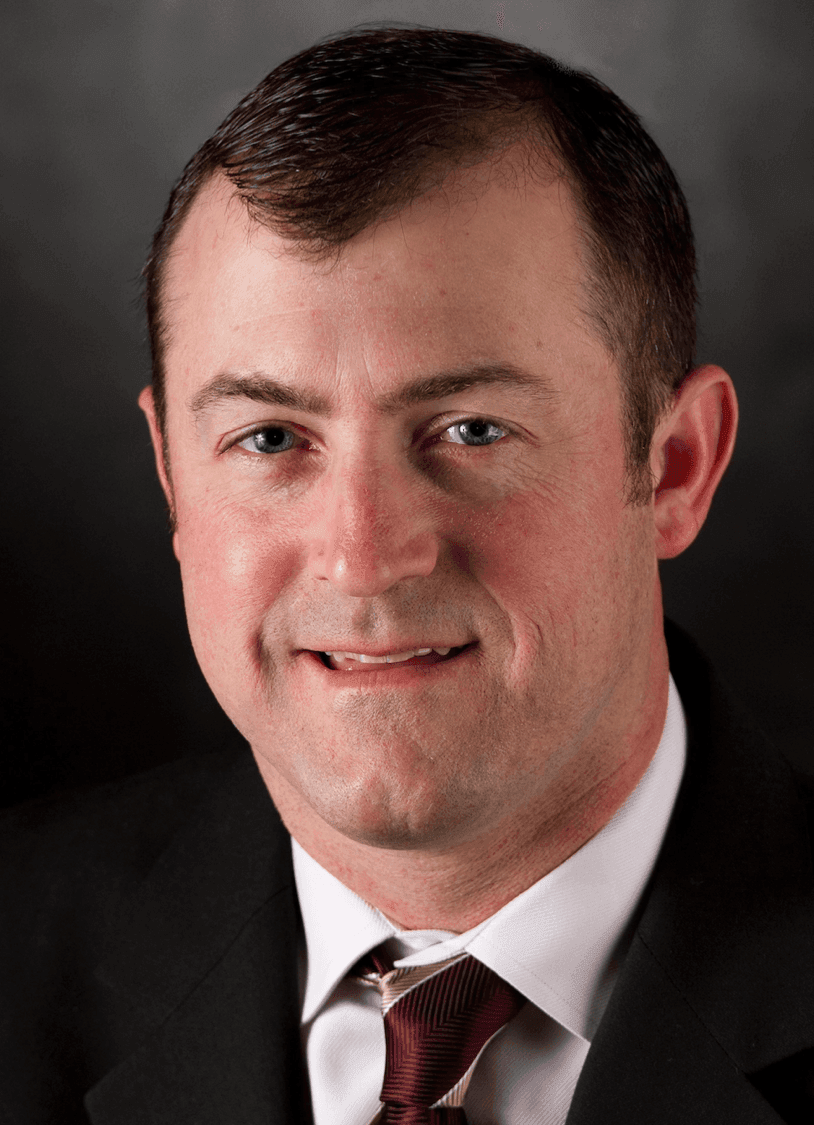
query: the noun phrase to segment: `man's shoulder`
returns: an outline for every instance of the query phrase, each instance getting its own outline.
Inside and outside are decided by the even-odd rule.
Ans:
[[[747,711],[726,688],[700,649],[683,631],[668,623],[666,629],[671,671],[683,705],[687,734],[686,766],[679,794],[628,952],[581,1077],[572,1113],[581,1120],[760,1121],[814,1122],[814,887],[811,862],[814,783],[771,746]],[[607,1092],[614,1090],[609,1117]]]
[[[141,850],[149,863],[149,854],[165,845],[169,835],[199,802],[249,761],[251,752],[244,746],[236,744],[217,752],[180,758],[147,770],[104,783],[79,787],[42,796],[0,811],[0,853],[29,868],[54,856],[55,851],[75,857],[80,853],[89,855],[98,850],[112,860],[120,848],[135,855]]]
[[[258,984],[236,998],[233,990],[248,964],[236,950],[254,949],[247,962],[267,968],[270,961],[282,974],[295,925],[290,843],[248,747],[240,745],[221,753],[185,759],[122,780],[29,802],[0,814],[0,1073],[0,1119],[42,1123],[87,1121],[82,1099],[125,1060],[150,1055],[153,1079],[168,1066],[173,1074],[178,1064],[166,1042],[179,1035],[180,1053],[190,1050],[185,1022],[199,1001],[210,1006],[206,1027],[247,1019]],[[276,978],[270,1005],[288,988]],[[159,1028],[166,1045],[153,1049]],[[200,1067],[213,1062],[209,1048]]]
[[[0,812],[0,914],[13,923],[10,932],[12,942],[48,944],[46,931],[59,931],[62,945],[70,944],[70,933],[81,926],[83,942],[91,940],[96,930],[100,939],[120,900],[145,879],[180,829],[237,775],[255,769],[248,748],[238,743],[216,753],[182,758],[125,778],[37,798]]]

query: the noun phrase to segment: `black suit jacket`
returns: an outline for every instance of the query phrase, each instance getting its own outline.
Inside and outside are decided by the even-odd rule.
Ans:
[[[298,1031],[297,945],[299,921],[288,840],[247,749],[242,747],[220,755],[180,762],[99,790],[26,805],[3,820],[0,979],[0,1119],[4,1125],[285,1125],[311,1120]],[[788,766],[737,718],[706,664],[686,637],[670,629],[671,667],[688,714],[688,770],[627,958],[578,1083],[567,1125],[770,1125],[814,1122],[814,915],[809,797]]]

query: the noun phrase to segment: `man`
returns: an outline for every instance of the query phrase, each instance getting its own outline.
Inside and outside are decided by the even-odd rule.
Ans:
[[[141,395],[171,516],[194,648],[212,689],[251,748],[171,766],[96,793],[22,809],[7,862],[6,1030],[0,1098],[8,1122],[179,1123],[249,1122],[691,1123],[811,1121],[814,1042],[810,846],[803,791],[787,769],[734,714],[693,644],[674,629],[666,646],[657,565],[691,545],[733,450],[737,410],[731,379],[717,366],[693,366],[694,255],[685,203],[669,167],[630,111],[603,86],[524,48],[479,36],[425,29],[347,34],[286,62],[249,95],[191,161],[172,196],[146,269],[155,379]]]

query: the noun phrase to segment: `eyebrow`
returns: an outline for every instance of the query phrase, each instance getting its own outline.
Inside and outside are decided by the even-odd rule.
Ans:
[[[534,375],[509,362],[470,365],[416,379],[379,399],[379,408],[383,414],[394,414],[407,407],[459,394],[476,387],[498,385],[520,388],[538,398],[549,400],[555,393],[551,383],[540,375]],[[189,405],[194,415],[201,415],[218,402],[237,397],[323,417],[330,417],[334,412],[329,399],[324,396],[279,380],[263,372],[256,372],[246,375],[226,373],[214,377],[195,394]]]
[[[275,405],[302,412],[327,417],[332,413],[330,404],[325,397],[295,388],[262,372],[257,372],[247,375],[225,373],[212,378],[194,395],[189,404],[192,412],[197,416],[206,412],[212,406],[229,398],[245,398],[268,405]]]

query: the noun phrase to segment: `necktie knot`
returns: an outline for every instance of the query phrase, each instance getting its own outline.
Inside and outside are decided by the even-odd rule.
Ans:
[[[412,968],[393,969],[377,949],[369,957],[371,967],[360,975],[380,988],[386,1045],[386,1064],[381,1096],[383,1107],[381,1121],[387,1125],[466,1125],[462,1103],[476,1062],[485,1045],[519,1010],[524,1001],[521,995],[491,970],[467,953],[444,962]]]

